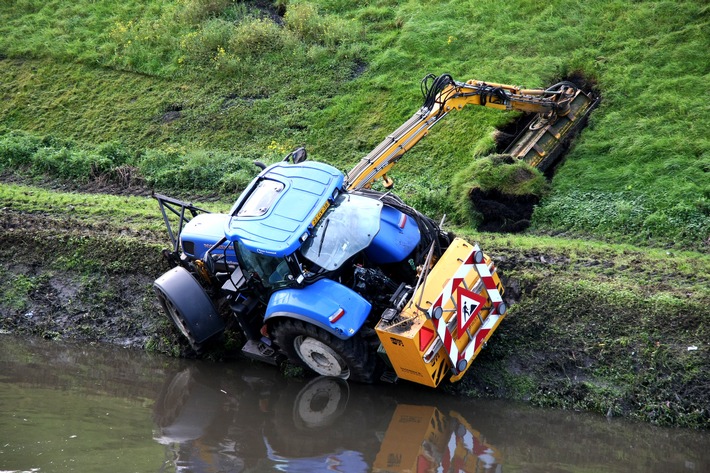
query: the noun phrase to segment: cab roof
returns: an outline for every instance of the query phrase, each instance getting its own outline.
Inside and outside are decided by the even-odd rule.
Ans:
[[[232,242],[239,241],[251,251],[274,256],[283,256],[293,253],[304,241],[300,237],[309,233],[326,203],[334,198],[337,189],[342,189],[344,177],[342,172],[327,164],[315,162],[304,162],[297,164],[282,162],[271,165],[262,171],[239,197],[230,211],[231,217],[225,225],[225,236]]]

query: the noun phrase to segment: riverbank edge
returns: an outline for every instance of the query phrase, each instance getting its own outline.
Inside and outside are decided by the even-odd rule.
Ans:
[[[480,235],[485,250],[496,259],[512,309],[464,379],[441,389],[451,395],[522,400],[538,406],[595,412],[607,416],[632,418],[658,425],[707,429],[710,424],[710,360],[708,345],[709,297],[706,261],[699,255],[671,255],[665,260],[641,248],[597,246],[583,242],[558,247],[541,238],[539,246],[522,244],[513,237]],[[151,282],[168,268],[159,255],[166,242],[144,235],[117,236],[110,228],[74,227],[48,216],[7,211],[0,222],[1,287],[0,330],[12,334],[113,344],[174,356],[186,356],[189,351],[155,301]],[[212,354],[216,359],[228,357],[237,349],[238,337],[227,336],[223,349]]]

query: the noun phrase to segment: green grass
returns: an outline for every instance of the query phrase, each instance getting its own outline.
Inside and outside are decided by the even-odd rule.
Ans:
[[[30,293],[36,289],[40,282],[35,278],[20,274],[16,275],[8,274],[2,278],[4,283],[0,289],[0,294],[3,300],[10,301],[9,308],[13,310],[24,310],[27,304],[27,299]]]
[[[66,218],[71,216],[91,222],[98,217],[102,217],[113,220],[118,224],[130,224],[134,222],[141,224],[145,221],[160,220],[160,216],[155,213],[157,206],[156,201],[142,197],[124,197],[107,195],[85,194],[55,191],[29,186],[9,184],[3,184],[0,188],[0,204],[6,209],[26,213],[42,213],[59,218]]]
[[[479,234],[471,228],[461,192],[470,184],[485,185],[486,156],[496,152],[492,132],[517,115],[474,107],[450,114],[393,170],[397,191],[408,203],[437,218],[445,212],[458,233],[481,243],[496,260],[517,302],[472,374],[457,389],[485,394],[499,392],[539,404],[634,416],[664,425],[707,426],[707,328],[710,279],[710,111],[707,94],[710,7],[703,0],[630,2],[620,0],[531,2],[526,0],[421,2],[318,0],[239,1],[221,0],[81,0],[73,1],[10,0],[0,3],[0,174],[28,185],[0,184],[0,232],[6,264],[3,298],[11,298],[15,312],[28,308],[41,277],[14,266],[15,258],[53,271],[116,281],[160,273],[159,248],[168,241],[154,199],[67,192],[76,185],[109,186],[136,184],[195,199],[199,206],[224,212],[256,171],[251,161],[276,162],[297,146],[306,145],[310,157],[348,170],[422,105],[418,82],[426,73],[450,73],[458,80],[476,79],[541,88],[574,73],[583,73],[603,98],[555,176],[532,218],[532,225],[522,236]],[[173,333],[164,325],[149,344],[158,351],[170,350]],[[96,292],[101,304],[115,293]]]
[[[242,187],[248,179],[250,160],[275,161],[297,145],[306,145],[312,156],[346,170],[421,106],[418,82],[428,72],[451,72],[458,80],[479,79],[541,88],[578,70],[595,83],[604,99],[552,182],[552,191],[534,214],[531,232],[563,234],[652,245],[705,248],[710,230],[710,196],[709,109],[705,102],[708,67],[708,6],[702,1],[588,2],[551,1],[542,6],[528,2],[397,2],[381,0],[360,4],[338,1],[280,1],[271,3],[210,0],[72,2],[16,0],[0,4],[0,134],[5,142],[18,130],[55,143],[32,154],[27,165],[33,173],[73,179],[91,176],[92,152],[108,143],[117,143],[151,186],[191,193],[225,192]],[[431,214],[460,215],[460,198],[450,180],[476,158],[493,152],[492,130],[511,119],[511,114],[482,109],[467,109],[448,118],[405,158],[393,174],[406,201]],[[3,170],[14,166],[0,155]]]
[[[13,184],[0,184],[0,206],[5,212],[5,218],[0,220],[11,228],[16,227],[42,231],[46,228],[62,228],[67,231],[75,231],[86,234],[98,234],[107,239],[113,239],[120,235],[124,235],[147,239],[150,242],[168,242],[168,236],[158,203],[155,199],[148,197],[79,193],[45,189],[38,187]],[[198,203],[201,208],[215,212],[224,212],[228,210],[232,202],[224,200]],[[177,216],[167,213],[172,225],[176,225]],[[100,265],[105,263],[96,262]]]
[[[485,251],[492,255],[505,278],[508,294],[519,300],[477,360],[475,369],[460,383],[449,388],[455,393],[466,393],[478,396],[508,396],[542,406],[591,411],[604,415],[629,416],[657,424],[706,428],[708,416],[706,393],[709,386],[707,349],[710,294],[710,256],[700,253],[642,249],[634,246],[545,237],[466,234],[469,240],[480,240]]]

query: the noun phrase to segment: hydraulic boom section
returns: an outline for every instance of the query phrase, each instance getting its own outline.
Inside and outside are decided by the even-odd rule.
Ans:
[[[392,188],[393,182],[386,174],[401,157],[425,136],[434,125],[452,110],[459,110],[468,105],[476,105],[503,110],[514,110],[537,114],[530,130],[544,130],[572,112],[571,122],[576,122],[596,104],[596,99],[584,93],[572,82],[560,82],[546,89],[524,89],[516,86],[472,80],[463,83],[455,81],[450,75],[446,74],[436,77],[430,74],[422,80],[423,106],[408,120],[377,146],[349,172],[346,179],[348,190],[368,188],[378,179],[383,178],[385,188]],[[562,132],[567,133],[573,131],[573,127],[565,126]],[[534,147],[534,143],[525,148],[525,153]],[[523,157],[524,153],[513,155],[517,158]],[[557,141],[561,141],[562,137],[558,132]],[[526,158],[533,166],[538,165]]]

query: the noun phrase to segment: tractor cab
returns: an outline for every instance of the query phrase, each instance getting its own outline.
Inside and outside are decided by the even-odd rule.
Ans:
[[[255,178],[237,200],[231,210],[223,230],[223,235],[230,242],[239,242],[248,250],[261,255],[280,257],[292,254],[307,240],[313,229],[342,190],[343,174],[334,167],[322,163],[306,162],[295,164],[280,162],[266,168]]]
[[[318,163],[304,163],[292,164],[281,162],[264,169],[247,187],[227,214],[201,212],[185,223],[179,234],[179,245],[188,259],[194,261],[203,259],[207,252],[232,266],[239,264],[250,275],[256,275],[267,287],[282,287],[287,282],[299,280],[300,272],[294,258],[294,254],[314,231],[314,227],[333,203],[342,190],[343,176],[341,172],[330,166]]]

